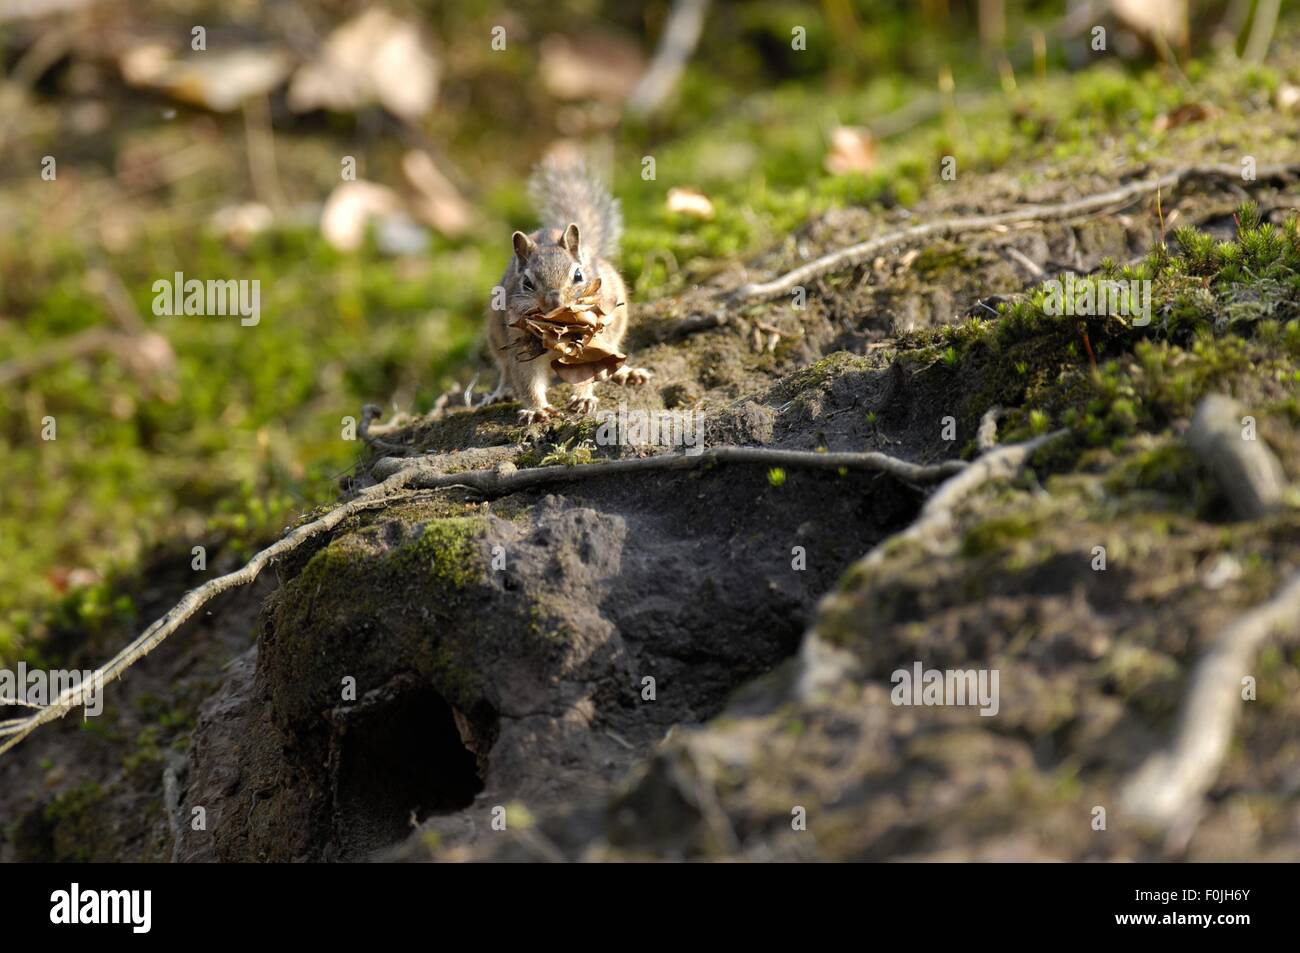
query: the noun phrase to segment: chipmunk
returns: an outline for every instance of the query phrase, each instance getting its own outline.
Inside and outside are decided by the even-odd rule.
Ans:
[[[549,352],[532,360],[520,361],[513,347],[529,332],[511,326],[529,311],[547,311],[572,304],[594,278],[599,278],[599,305],[607,320],[605,338],[617,349],[626,331],[629,313],[625,283],[609,259],[616,254],[623,226],[619,203],[598,180],[589,174],[581,160],[550,161],[538,165],[529,182],[529,193],[540,214],[543,227],[529,235],[517,230],[512,235],[514,254],[501,280],[505,293],[505,311],[488,310],[488,337],[500,371],[499,383],[488,402],[515,396],[521,401],[520,423],[527,424],[546,419],[559,412],[546,400],[555,354]],[[593,413],[598,401],[594,393],[594,379],[576,385],[567,409],[583,414]],[[610,378],[625,386],[643,384],[652,376],[649,370],[623,365]]]

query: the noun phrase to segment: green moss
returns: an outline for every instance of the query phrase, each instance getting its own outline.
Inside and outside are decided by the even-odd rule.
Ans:
[[[1029,516],[1020,517],[1008,516],[980,523],[966,531],[963,537],[961,550],[963,555],[973,557],[999,553],[1015,542],[1033,538],[1039,525],[1035,519]]]
[[[1170,717],[1176,709],[1184,674],[1175,660],[1168,656],[1129,641],[1115,646],[1103,661],[1100,668],[1101,677],[1122,697],[1139,709],[1156,716]]]
[[[114,829],[112,821],[103,810],[107,794],[97,782],[87,781],[60,794],[47,804],[10,827],[8,836],[20,861],[41,863],[62,862],[84,863],[93,862],[109,862],[120,858],[120,845],[112,833]]]
[[[873,366],[868,359],[843,351],[837,351],[787,376],[772,388],[768,398],[773,402],[786,402],[810,391],[823,388],[838,376],[853,370],[867,370]]]
[[[161,729],[156,725],[150,725],[143,729],[137,737],[135,750],[126,754],[123,760],[123,766],[127,776],[138,789],[149,790],[161,788],[164,759],[163,750],[160,745]]]
[[[954,272],[969,271],[978,267],[978,262],[970,256],[965,246],[952,242],[944,242],[922,250],[912,263],[913,270],[924,278],[934,280]]]

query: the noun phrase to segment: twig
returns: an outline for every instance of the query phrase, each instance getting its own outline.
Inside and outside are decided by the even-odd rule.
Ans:
[[[1286,487],[1286,479],[1279,461],[1267,445],[1260,439],[1247,440],[1243,434],[1243,407],[1235,401],[1221,395],[1207,395],[1197,406],[1187,437],[1188,445],[1210,472],[1240,518],[1249,520],[1263,517],[1280,507]]]
[[[1253,22],[1243,56],[1246,62],[1260,62],[1265,58],[1272,41],[1280,6],[1280,0],[1259,0],[1255,10]]]
[[[998,408],[991,408],[982,419],[977,440],[982,449],[988,448],[981,457],[942,484],[923,506],[919,515],[907,528],[878,543],[854,568],[876,568],[901,545],[914,544],[927,551],[947,550],[954,545],[956,510],[963,502],[988,483],[1016,476],[1038,449],[1065,436],[1069,431],[1059,430],[1023,443],[1000,447],[994,446]],[[795,698],[809,699],[833,687],[855,667],[857,661],[850,653],[822,638],[815,626],[803,641],[793,682]],[[832,608],[839,595],[831,593],[823,598],[822,613]]]
[[[71,13],[96,4],[100,0],[0,0],[0,24],[25,19],[33,19],[65,13]]]
[[[1065,436],[1069,431],[1059,430],[1022,443],[994,448],[981,456],[939,487],[924,505],[918,517],[908,528],[878,544],[859,565],[869,567],[883,563],[887,553],[900,543],[914,543],[927,548],[950,538],[957,508],[986,483],[1013,478],[1018,474],[1037,450]],[[981,431],[986,428],[982,422]]]
[[[890,247],[931,237],[946,237],[1028,222],[1072,218],[1130,204],[1140,197],[1156,191],[1173,189],[1183,182],[1195,178],[1240,179],[1241,169],[1234,165],[1209,165],[1179,169],[1153,179],[1145,179],[1092,195],[1062,203],[1026,205],[1004,212],[978,216],[968,216],[913,225],[826,254],[770,281],[745,284],[731,295],[739,301],[770,299],[832,272],[855,266]],[[1300,163],[1269,166],[1257,169],[1257,181],[1280,178],[1300,171]]]
[[[886,473],[905,481],[918,484],[934,483],[965,470],[969,465],[961,460],[949,460],[935,465],[920,465],[874,451],[829,453],[744,447],[714,447],[697,454],[669,453],[648,457],[571,466],[559,465],[518,469],[506,464],[494,470],[481,470],[444,474],[429,465],[424,458],[380,458],[371,468],[379,478],[406,471],[411,474],[409,486],[429,490],[463,485],[490,498],[505,495],[536,486],[625,474],[695,469],[721,463],[753,464],[774,467],[865,470]]]
[[[709,5],[709,0],[674,0],[665,29],[651,64],[629,96],[626,105],[628,114],[637,118],[643,118],[656,112],[675,89],[686,66],[697,47]]]
[[[1239,708],[1241,680],[1250,667],[1257,650],[1274,632],[1294,631],[1300,618],[1300,573],[1293,574],[1271,600],[1239,617],[1217,638],[1208,654],[1198,663],[1181,707],[1175,737],[1168,748],[1152,756],[1128,778],[1121,790],[1121,803],[1127,812],[1143,821],[1170,828],[1194,811],[1215,780],[1231,741]]]
[[[282,214],[288,206],[278,174],[275,152],[274,137],[269,100],[264,96],[254,96],[243,102],[243,112],[250,176],[256,197],[278,214]]]
[[[273,544],[257,553],[240,569],[212,580],[186,594],[175,607],[151,625],[132,643],[90,677],[97,684],[110,683],[160,644],[215,597],[227,591],[253,582],[264,567],[276,559],[291,552],[307,540],[333,529],[350,516],[374,507],[386,505],[395,500],[421,495],[418,491],[408,491],[407,487],[418,471],[406,470],[395,474],[381,483],[369,488],[315,520],[296,528]],[[83,693],[81,687],[72,687],[65,690],[45,708],[28,718],[21,719],[0,731],[0,735],[8,735],[0,745],[0,754],[7,752],[37,728],[64,716],[76,707]]]
[[[128,334],[100,327],[90,328],[54,342],[43,350],[0,364],[0,386],[5,386],[53,366],[101,352],[108,352],[120,355],[129,355],[133,338]]]
[[[358,434],[366,445],[386,453],[395,453],[410,454],[414,448],[407,446],[388,442],[372,433],[372,427],[375,421],[381,418],[383,413],[380,407],[374,404],[366,404],[362,407],[361,415],[358,425]]]
[[[1003,413],[1003,409],[997,405],[987,410],[981,420],[977,433],[976,442],[978,451],[982,454],[995,450],[997,446],[997,424]]]
[[[884,472],[914,483],[933,482],[968,468],[964,461],[952,460],[931,466],[919,465],[878,453],[825,453],[720,446],[694,456],[679,454],[571,467],[563,465],[519,470],[508,464],[494,469],[443,475],[429,468],[426,458],[407,459],[386,457],[376,462],[374,472],[391,471],[387,478],[309,523],[300,526],[253,556],[243,568],[212,580],[186,594],[173,609],[149,626],[138,638],[90,677],[98,684],[111,682],[169,637],[213,598],[231,589],[252,583],[266,565],[289,553],[309,539],[334,529],[344,520],[364,510],[423,495],[424,490],[463,486],[487,495],[500,495],[531,486],[612,474],[690,468],[718,462],[744,462],[793,467],[865,469]],[[40,726],[62,717],[77,706],[82,694],[80,688],[69,688],[32,717],[11,720],[0,727],[0,754],[5,753]]]
[[[1008,246],[1002,249],[1003,253],[1022,266],[1029,274],[1034,281],[1040,281],[1046,273],[1043,268],[1036,263],[1026,255],[1013,247]]]

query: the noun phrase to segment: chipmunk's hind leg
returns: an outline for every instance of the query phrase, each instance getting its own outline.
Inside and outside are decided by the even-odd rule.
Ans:
[[[504,402],[512,398],[513,392],[508,375],[503,368],[498,368],[498,378],[495,388],[480,399],[478,406],[487,406],[492,404]]]
[[[511,387],[519,398],[522,404],[519,414],[520,423],[526,425],[539,421],[543,421],[559,412],[547,401],[547,390],[552,370],[550,361],[544,357],[529,361],[516,363],[510,367]]]

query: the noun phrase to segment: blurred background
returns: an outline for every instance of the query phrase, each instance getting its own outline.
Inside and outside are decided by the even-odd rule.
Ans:
[[[583,149],[611,180],[628,220],[622,263],[636,301],[648,301],[719,274],[834,206],[910,206],[933,182],[937,160],[960,146],[964,171],[992,170],[1054,155],[1085,163],[1100,138],[1141,166],[1153,144],[1132,129],[1178,126],[1207,99],[1252,97],[1296,108],[1295,67],[1269,58],[1294,33],[1292,12],[1273,0],[1062,2],[971,0],[756,2],[549,0],[366,3],[347,0],[0,0],[0,660],[40,659],[44,636],[60,627],[92,632],[137,626],[130,582],[160,559],[188,560],[191,545],[238,559],[305,512],[334,498],[361,445],[341,438],[341,420],[369,402],[416,414],[474,375],[484,305],[508,258],[510,230],[535,224],[523,189],[529,166],[552,149]],[[261,281],[261,322],[246,328],[235,317],[155,316],[153,282],[173,276]],[[57,439],[41,439],[51,417]]]

